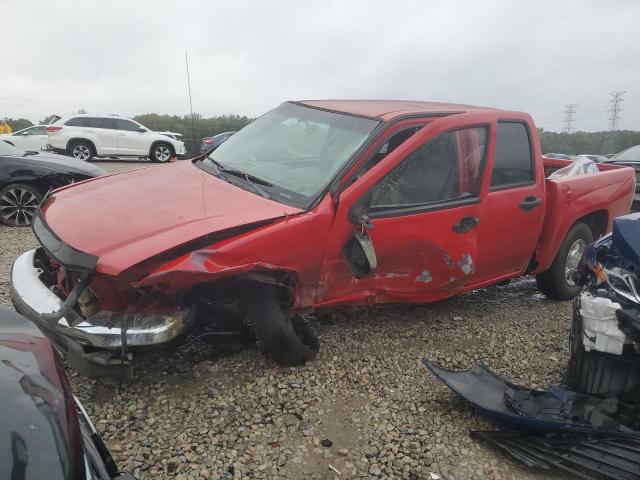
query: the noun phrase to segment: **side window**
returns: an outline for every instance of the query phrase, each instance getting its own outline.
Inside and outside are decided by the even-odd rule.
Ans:
[[[86,120],[86,126],[90,128],[111,129],[115,129],[115,120],[108,118],[95,118],[88,117]]]
[[[32,135],[45,135],[46,133],[45,127],[43,126],[37,126],[30,130],[29,134]]]
[[[372,155],[367,160],[358,171],[355,178],[360,178],[368,171],[409,138],[422,127],[420,126],[415,126],[400,131],[394,134]]]
[[[427,205],[457,199],[478,197],[481,184],[485,158],[487,127],[463,129],[442,134],[416,150],[393,169],[374,189],[370,206],[374,209]]]
[[[139,125],[135,124],[135,123],[128,120],[117,119],[115,120],[116,124],[116,129],[120,130],[131,131],[136,131],[140,128]]]
[[[524,123],[516,122],[499,122],[498,124],[495,159],[492,172],[491,183],[491,187],[499,187],[529,183],[534,180],[533,173],[533,166],[530,142],[527,128]]]
[[[69,126],[84,127],[86,126],[86,122],[87,118],[85,117],[74,117],[76,118],[72,118],[65,122],[65,125]]]

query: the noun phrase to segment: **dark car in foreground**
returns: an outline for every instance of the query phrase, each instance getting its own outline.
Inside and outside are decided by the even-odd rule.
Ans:
[[[103,169],[89,163],[64,156],[48,153],[21,150],[4,142],[0,142],[0,222],[10,226],[27,226],[31,224],[35,212],[40,202],[49,191],[66,185],[102,175],[106,173]]]
[[[10,310],[0,307],[0,423],[0,479],[28,480],[32,479],[65,480],[85,479],[90,480],[135,480],[129,473],[119,473],[114,461],[81,404],[73,394],[57,351],[52,342],[30,321]]]
[[[204,154],[210,152],[214,150],[221,144],[234,134],[237,132],[235,131],[231,131],[227,132],[224,132],[211,137],[207,137],[203,138],[200,148],[200,154]]]
[[[632,204],[631,211],[640,211],[640,144],[629,148],[621,152],[606,161],[609,163],[613,163],[626,166],[633,167],[635,171],[636,179],[636,188]]]

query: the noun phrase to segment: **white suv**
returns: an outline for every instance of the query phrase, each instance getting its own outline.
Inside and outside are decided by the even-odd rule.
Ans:
[[[90,160],[95,156],[114,156],[148,157],[155,162],[165,162],[176,156],[183,156],[186,152],[183,142],[163,134],[151,131],[139,123],[133,120],[111,115],[95,115],[79,114],[73,116],[65,117],[46,127],[48,138],[47,144],[48,148],[56,152],[69,155],[79,160]]]

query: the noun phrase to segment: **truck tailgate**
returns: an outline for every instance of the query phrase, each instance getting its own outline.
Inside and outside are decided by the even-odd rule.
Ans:
[[[596,165],[600,172],[569,177],[546,179],[546,210],[543,228],[536,251],[537,266],[535,272],[541,272],[548,269],[568,231],[580,219],[591,214],[601,215],[602,220],[606,222],[606,231],[610,230],[613,218],[628,213],[635,189],[635,173],[633,168],[601,163]],[[544,158],[545,177],[559,168],[569,165],[572,161]]]

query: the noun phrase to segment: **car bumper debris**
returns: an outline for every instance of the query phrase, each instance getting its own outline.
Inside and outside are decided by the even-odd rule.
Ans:
[[[423,363],[437,378],[492,420],[518,430],[509,432],[472,432],[472,436],[479,438],[501,449],[527,466],[548,470],[555,469],[589,479],[640,479],[640,213],[614,219],[612,232],[587,248],[575,278],[584,288],[574,302],[571,335],[571,355],[566,376],[567,386],[553,386],[547,391],[532,390],[517,386],[501,378],[483,366],[477,365],[466,371],[447,371],[424,359]]]
[[[42,270],[34,265],[35,250],[30,250],[19,256],[14,262],[11,273],[11,297],[16,309],[61,343],[67,346],[72,343],[85,347],[92,347],[124,353],[129,348],[162,344],[173,340],[187,329],[195,316],[192,309],[186,308],[167,313],[139,313],[100,311],[86,318],[82,318],[74,310],[52,322],[52,314],[59,312],[65,301],[46,286],[41,279]]]

